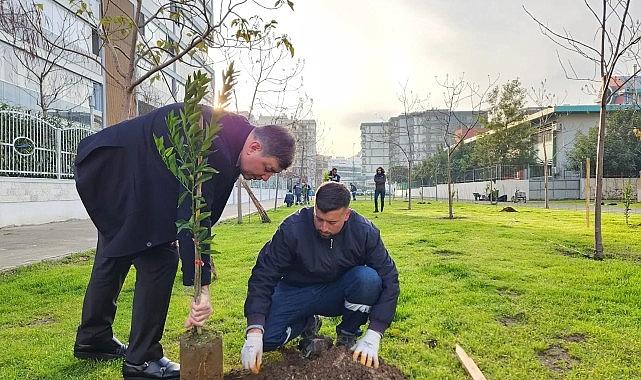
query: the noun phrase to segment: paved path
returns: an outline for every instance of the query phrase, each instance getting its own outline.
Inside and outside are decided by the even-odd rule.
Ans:
[[[9,269],[45,260],[59,258],[76,252],[80,252],[95,248],[97,240],[97,234],[94,226],[90,220],[74,220],[36,225],[0,228],[0,272]],[[237,215],[237,205],[227,205],[224,210],[220,220],[234,219]],[[274,200],[261,202],[266,209],[272,209],[274,205]],[[246,216],[249,212],[247,204],[243,204],[243,212]],[[252,205],[251,212],[255,212],[256,208]]]

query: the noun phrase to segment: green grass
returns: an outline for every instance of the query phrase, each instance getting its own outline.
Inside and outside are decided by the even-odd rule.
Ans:
[[[627,227],[618,213],[604,213],[604,237],[607,260],[600,262],[585,258],[592,244],[592,229],[586,228],[583,212],[516,207],[519,213],[503,213],[494,205],[456,204],[456,220],[446,220],[446,203],[414,204],[414,210],[405,210],[406,202],[396,201],[382,213],[373,215],[371,202],[358,201],[354,207],[375,222],[400,270],[401,293],[396,316],[382,343],[381,356],[414,379],[467,379],[454,354],[454,344],[460,343],[489,379],[624,379],[641,378],[641,229],[641,216],[633,215],[631,221],[636,227]],[[91,269],[91,254],[81,254],[59,262],[33,265],[0,276],[0,379],[114,379],[120,376],[120,363],[96,364],[77,361],[71,353],[85,288]],[[220,278],[212,287],[214,310],[210,325],[224,333],[226,370],[240,366],[239,353],[243,343],[244,321],[242,310],[247,280],[258,251],[291,209],[280,209],[272,214],[275,223],[262,226],[254,216],[251,224],[237,225],[229,223],[216,228],[217,249],[223,253],[215,256]],[[190,300],[177,278],[163,341],[168,357],[178,358],[178,340]],[[135,273],[132,269],[121,296],[115,328],[116,334],[123,340],[127,339]],[[558,372],[545,368],[538,355],[553,344],[566,350],[574,367]],[[323,327],[323,333],[331,334],[335,321],[330,320]],[[581,342],[563,338],[572,333],[585,337]],[[430,340],[438,341],[433,349],[427,344]],[[501,323],[501,318],[513,318],[507,323]]]

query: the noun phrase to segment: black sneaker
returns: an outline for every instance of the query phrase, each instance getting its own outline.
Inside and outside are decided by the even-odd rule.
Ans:
[[[349,349],[355,345],[356,343],[356,335],[352,334],[349,334],[342,331],[337,331],[336,347],[337,346],[343,346]]]
[[[301,338],[298,344],[298,348],[302,353],[304,357],[309,358],[315,356],[328,349],[332,346],[332,342],[331,338],[318,335],[319,332],[322,325],[322,321],[320,317],[316,315],[309,318],[301,334]]]

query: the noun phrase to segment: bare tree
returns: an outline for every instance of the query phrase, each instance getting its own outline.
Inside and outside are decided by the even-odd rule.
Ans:
[[[440,110],[433,110],[432,114],[436,117],[437,124],[440,129],[444,147],[447,153],[446,170],[448,185],[448,218],[453,220],[453,198],[452,159],[455,153],[473,129],[479,125],[483,113],[481,109],[484,103],[488,92],[495,84],[496,80],[492,82],[488,77],[488,85],[484,90],[480,90],[479,85],[465,80],[464,74],[457,78],[450,78],[448,74],[443,81],[436,80],[437,84],[443,89],[442,95],[445,108]],[[456,109],[469,105],[470,118],[464,118]]]
[[[278,38],[272,30],[267,30],[263,37],[250,42],[248,49],[244,50],[245,54],[240,53],[240,62],[245,64],[245,71],[252,84],[248,117],[251,121],[258,98],[262,99],[263,95],[281,94],[287,91],[290,81],[301,74],[305,62],[299,59],[292,64],[290,60],[293,56],[293,50],[284,44],[278,44]],[[246,182],[241,178],[239,178],[240,183],[254,203],[263,223],[270,223],[270,219],[262,205]],[[238,220],[242,223],[242,211],[239,206]],[[259,24],[253,27],[258,28]]]
[[[398,124],[390,126],[392,129],[389,134],[389,144],[401,153],[407,163],[408,173],[407,171],[408,189],[408,209],[412,210],[412,188],[411,183],[412,173],[412,169],[415,158],[416,148],[416,125],[413,120],[418,116],[414,114],[416,110],[420,108],[423,102],[412,90],[408,88],[408,82],[401,86],[400,92],[397,95],[398,99],[402,106],[402,113],[398,119]]]
[[[209,0],[187,0],[162,2],[143,11],[142,0],[135,0],[133,10],[121,8],[118,3],[111,0],[102,1],[100,11],[97,15],[85,0],[74,0],[71,4],[75,13],[89,21],[93,26],[92,35],[100,41],[99,50],[106,49],[110,54],[109,62],[103,61],[100,56],[82,50],[56,44],[50,36],[43,34],[43,38],[57,48],[76,54],[99,65],[113,82],[124,92],[123,107],[125,117],[134,117],[137,113],[136,88],[146,81],[164,80],[163,70],[179,61],[190,66],[199,67],[206,63],[209,50],[232,46],[237,47],[262,36],[264,32],[276,27],[277,21],[260,22],[261,18],[255,15],[248,17],[240,14],[257,5],[264,10],[274,10],[288,5],[293,11],[293,2],[289,0],[278,0],[274,3],[261,0],[221,0],[217,7]],[[277,38],[277,44],[283,44],[293,52],[293,47],[285,34]],[[90,40],[93,36],[84,36]],[[261,25],[255,29],[253,25]]]
[[[71,91],[76,89],[82,78],[66,70],[64,66],[74,62],[74,56],[68,50],[57,48],[58,45],[67,48],[81,45],[80,39],[71,32],[75,29],[76,18],[69,12],[64,12],[56,24],[44,11],[42,6],[37,4],[20,4],[13,0],[1,0],[0,5],[0,29],[12,38],[11,42],[13,46],[11,52],[15,60],[12,68],[16,76],[34,85],[37,89],[35,100],[45,118],[53,104]],[[89,93],[79,97],[82,103],[88,99]],[[51,35],[52,42],[42,37],[45,33]]]
[[[546,209],[549,209],[549,161],[547,148],[548,140],[548,134],[550,137],[550,143],[553,143],[554,139],[553,129],[551,123],[552,119],[554,116],[553,112],[547,112],[537,119],[536,125],[537,133],[542,137],[543,159],[544,193],[544,204]],[[534,104],[543,109],[545,108],[554,107],[559,101],[556,95],[549,92],[546,83],[546,79],[544,79],[538,88],[530,87],[529,98],[534,102]],[[554,158],[556,152],[552,152],[552,161]]]
[[[593,64],[598,75],[580,76],[570,62],[561,64],[568,78],[587,82],[598,87],[598,101],[600,108],[599,123],[597,133],[596,185],[595,204],[595,259],[600,260],[604,258],[601,221],[601,207],[603,184],[603,163],[607,105],[612,100],[613,96],[641,71],[639,48],[641,37],[641,23],[630,14],[631,0],[600,0],[600,9],[596,9],[586,0],[584,2],[588,12],[595,22],[596,32],[592,41],[582,41],[574,37],[570,31],[557,32],[547,25],[540,21],[525,8],[525,12],[537,23],[543,35],[563,49],[577,55]],[[633,62],[637,64],[633,73],[626,80],[613,80],[617,75],[621,66],[625,67]]]

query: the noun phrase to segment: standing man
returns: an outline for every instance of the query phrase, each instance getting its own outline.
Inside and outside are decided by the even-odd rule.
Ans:
[[[341,182],[340,181],[341,176],[337,173],[337,169],[334,167],[329,173],[329,181],[337,182]]]
[[[308,205],[309,203],[309,193],[310,187],[305,180],[304,182],[303,180],[302,191],[302,200],[303,204]]]
[[[122,369],[124,379],[180,379],[180,366],[164,357],[161,342],[179,257],[175,221],[188,218],[191,213],[189,201],[176,208],[181,189],[179,182],[167,168],[160,157],[153,140],[154,135],[168,137],[166,117],[172,111],[178,114],[183,104],[173,104],[134,119],[128,120],[103,130],[82,140],[78,147],[75,176],[78,193],[98,231],[98,242],[95,261],[83,304],[81,323],[77,331],[74,354],[77,358],[96,360],[125,359]],[[294,140],[284,128],[276,126],[255,128],[243,117],[227,113],[219,120],[222,127],[214,142],[207,162],[219,172],[202,187],[211,217],[203,223],[211,227],[219,220],[239,173],[247,179],[267,179],[291,165],[294,152]],[[116,311],[116,301],[131,265],[137,268],[129,345],[123,344],[114,337],[112,327]],[[209,285],[211,281],[211,266],[209,256],[204,256],[202,276],[203,294],[199,304],[193,304],[184,327],[202,326],[212,312],[209,297]],[[193,285],[194,276],[193,240],[185,232],[179,236],[184,286]],[[211,120],[214,110],[203,105],[203,120]]]
[[[353,349],[353,359],[367,366],[379,367],[378,352],[381,338],[393,319],[399,294],[398,272],[381,239],[379,230],[369,221],[349,208],[351,192],[340,183],[326,182],[317,189],[315,207],[303,208],[283,221],[272,238],[260,252],[248,283],[248,292],[244,309],[247,320],[246,341],[241,353],[243,366],[257,373],[260,367],[263,351],[272,351],[300,335],[299,347],[306,356],[316,354],[326,346],[317,336],[321,323],[319,316],[342,316],[341,322],[336,328],[337,344]],[[356,341],[361,332],[360,327],[369,320],[368,330]]]
[[[374,176],[375,188],[374,203],[375,201],[375,213],[379,212],[378,205],[378,197],[381,196],[381,205],[380,209],[381,213],[384,209],[385,199],[385,188],[386,178],[384,169],[382,167],[378,167]]]
[[[301,184],[297,182],[293,187],[293,191],[295,196],[296,201],[295,204],[297,205],[302,204],[301,195],[302,193]]]

